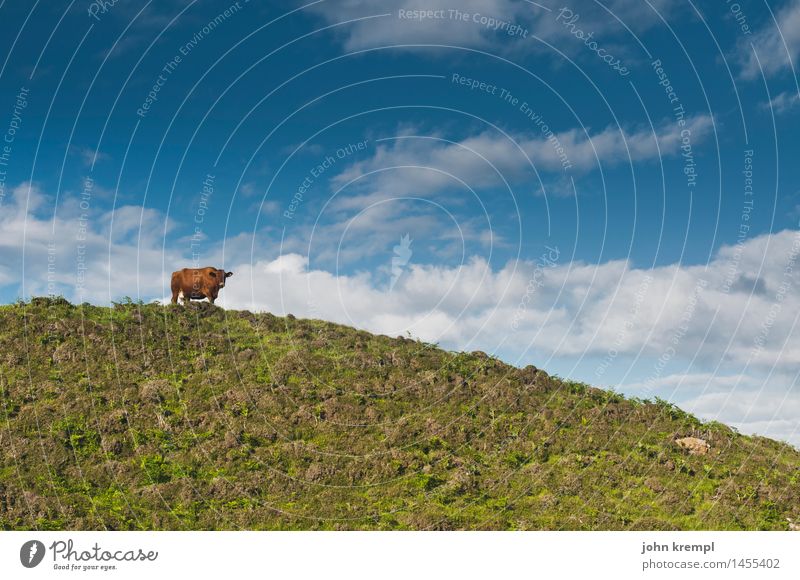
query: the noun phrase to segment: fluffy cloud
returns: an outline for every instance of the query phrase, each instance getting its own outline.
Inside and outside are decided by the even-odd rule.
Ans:
[[[795,92],[787,91],[778,94],[767,102],[762,105],[763,109],[771,110],[776,114],[781,115],[793,109],[800,101],[800,95]]]
[[[389,0],[378,4],[362,0],[349,0],[348,2],[316,4],[309,9],[329,23],[353,21],[339,31],[346,50],[358,50],[371,47],[410,44],[450,45],[499,52],[541,49],[542,45],[530,37],[535,36],[552,42],[568,38],[564,27],[555,21],[557,10],[564,5],[548,0],[533,2],[522,0],[462,0],[456,4],[442,0],[429,0],[423,3],[412,0]],[[598,34],[625,31],[621,21],[632,30],[642,31],[659,22],[659,13],[666,17],[677,4],[672,0],[651,0],[650,4],[634,0],[613,0],[602,7],[590,0],[575,0],[569,4],[573,12],[580,15],[582,25]],[[400,18],[399,14],[421,9],[442,12],[439,18],[416,19]],[[451,17],[448,10],[456,8],[469,16],[466,21]],[[527,32],[523,35],[520,31],[501,24],[488,26],[482,17],[500,23],[517,26]],[[567,48],[576,49],[575,43],[567,43]]]
[[[582,172],[597,168],[674,156],[680,154],[681,130],[675,123],[664,122],[653,131],[649,129],[629,129],[611,126],[590,134],[578,129],[545,135],[512,134],[508,136],[489,131],[455,142],[428,135],[415,136],[406,130],[398,139],[383,142],[369,159],[354,163],[334,178],[334,185],[340,187],[359,179],[359,186],[369,186],[380,194],[364,198],[352,197],[337,202],[337,207],[354,209],[390,195],[401,195],[409,192],[430,193],[449,187],[462,187],[461,181],[474,188],[496,186],[522,178],[529,180],[535,175],[534,171],[563,172],[566,161],[571,169]],[[700,115],[687,120],[686,129],[690,130],[695,147],[711,134],[714,122],[710,116]],[[386,169],[402,168],[402,180],[396,174]]]
[[[161,296],[165,278],[161,264],[180,261],[180,253],[164,248],[164,237],[173,227],[172,222],[156,210],[135,206],[122,206],[113,211],[94,209],[90,196],[82,208],[80,193],[64,192],[60,211],[54,215],[52,208],[53,198],[44,193],[36,184],[24,183],[12,189],[4,201],[0,221],[0,272],[14,273],[0,277],[4,285],[19,284],[18,294],[28,296],[61,293],[73,300],[86,300],[103,303],[124,296]]]
[[[495,19],[513,23],[530,21],[530,14],[536,7],[525,3],[502,0],[464,0],[456,5],[440,0],[434,0],[421,4],[412,0],[391,0],[377,5],[363,0],[352,0],[345,3],[332,4],[322,3],[311,9],[330,23],[355,20],[343,33],[345,49],[356,50],[369,47],[399,44],[431,43],[486,48],[492,45],[494,35],[490,29],[477,23],[445,18],[413,20],[398,15],[420,10],[443,11],[447,15],[449,9],[457,8],[463,12],[491,15]],[[380,14],[387,14],[382,17],[368,18]]]
[[[775,20],[770,19],[751,37],[742,40],[739,51],[739,57],[741,64],[741,75],[745,78],[750,79],[759,78],[762,69],[764,73],[768,77],[790,68],[800,53],[800,3],[790,0],[775,14]]]
[[[737,247],[724,247],[708,265],[687,266],[669,265],[646,270],[631,267],[625,260],[596,265],[563,262],[554,248],[537,263],[513,262],[495,271],[481,257],[473,257],[457,267],[409,263],[392,292],[369,273],[347,276],[309,268],[307,260],[298,254],[237,266],[238,283],[225,289],[226,306],[319,317],[391,335],[410,333],[458,349],[469,343],[491,351],[501,350],[512,361],[530,347],[543,356],[603,355],[612,345],[619,354],[660,356],[666,352],[687,360],[698,357],[711,363],[725,360],[748,363],[755,367],[790,366],[800,364],[800,334],[796,330],[795,314],[800,311],[799,282],[800,231],[785,231],[755,238]],[[276,289],[265,295],[263,288]]]

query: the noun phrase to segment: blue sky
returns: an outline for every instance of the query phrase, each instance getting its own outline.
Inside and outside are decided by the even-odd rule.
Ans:
[[[706,417],[797,442],[800,401],[795,372],[799,358],[796,247],[800,207],[797,126],[800,97],[794,63],[800,51],[800,2],[548,1],[498,0],[275,3],[233,2],[3,3],[0,24],[0,134],[0,301],[58,291],[73,300],[106,304],[125,295],[148,301],[165,298],[172,269],[213,264],[236,272],[220,299],[225,306],[320,317],[389,334],[409,334],[456,349],[483,349],[517,365],[535,364],[553,372],[636,395],[671,399]]]

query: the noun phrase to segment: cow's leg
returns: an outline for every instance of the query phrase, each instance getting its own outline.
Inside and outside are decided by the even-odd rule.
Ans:
[[[177,304],[178,300],[178,295],[179,295],[178,291],[174,288],[172,290],[172,294],[171,303],[173,304]]]

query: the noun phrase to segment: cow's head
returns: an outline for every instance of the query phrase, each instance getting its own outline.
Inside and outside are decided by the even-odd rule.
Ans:
[[[227,278],[233,275],[233,272],[226,272],[221,269],[216,270],[210,273],[211,275],[219,285],[219,288],[224,288],[225,284]]]

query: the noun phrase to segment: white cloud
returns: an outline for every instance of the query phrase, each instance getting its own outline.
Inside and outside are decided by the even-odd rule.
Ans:
[[[316,316],[387,334],[404,334],[409,331],[423,338],[456,347],[472,344],[488,350],[503,349],[511,360],[531,347],[544,356],[602,355],[614,343],[620,354],[644,353],[655,357],[673,349],[676,357],[713,361],[730,360],[763,368],[800,364],[800,333],[795,330],[794,315],[800,311],[799,277],[800,232],[786,231],[749,240],[736,252],[730,247],[723,248],[708,265],[688,266],[669,265],[646,270],[632,267],[622,260],[602,264],[560,263],[536,272],[534,263],[512,263],[493,271],[481,257],[474,257],[456,267],[409,263],[404,277],[391,293],[370,274],[335,276],[323,270],[309,269],[307,261],[296,255],[238,265],[239,283],[226,288],[225,302],[228,306]],[[754,277],[764,261],[759,276],[751,278],[756,292],[733,283],[743,278],[743,271]],[[518,310],[531,278],[541,282],[528,295],[523,313]],[[515,315],[519,322],[517,331],[511,328]],[[262,288],[277,289],[265,296]]]
[[[529,2],[522,0],[462,0],[456,3],[439,0],[431,0],[421,3],[414,0],[392,0],[376,3],[365,0],[351,0],[337,3],[323,2],[310,8],[329,23],[357,20],[338,31],[346,50],[357,50],[379,46],[410,44],[433,44],[474,48],[494,52],[525,51],[544,49],[543,45],[531,37],[536,36],[551,42],[570,39],[563,26],[555,21],[556,12],[563,4],[548,0]],[[666,18],[677,4],[672,0],[651,0],[650,5],[639,0],[614,0],[601,6],[590,0],[574,0],[568,5],[579,16],[585,29],[597,34],[625,32],[620,20],[633,30],[640,32],[660,22],[656,10]],[[412,19],[399,17],[402,10],[404,14],[419,9],[442,12],[438,18]],[[520,27],[526,34],[504,27],[496,31],[486,25],[482,17]],[[571,51],[580,50],[580,43],[565,42],[563,48]],[[447,10],[456,9],[468,15],[466,20],[461,20]],[[367,18],[381,14],[389,14],[379,18]]]
[[[377,4],[361,0],[352,0],[342,3],[321,3],[310,9],[330,23],[362,19],[350,25],[343,32],[345,49],[357,50],[369,47],[402,44],[446,44],[479,48],[489,48],[494,42],[495,34],[488,28],[477,23],[448,18],[409,19],[398,16],[415,10],[442,11],[447,15],[449,9],[457,9],[463,12],[484,14],[509,22],[530,22],[532,12],[537,9],[529,4],[505,0],[463,0],[456,4],[442,0],[431,0],[421,3],[410,0],[391,0]],[[389,14],[383,17],[368,18],[379,14]]]
[[[180,262],[180,253],[163,247],[164,231],[172,228],[171,222],[157,210],[135,206],[123,206],[112,212],[92,208],[81,210],[78,195],[64,196],[58,213],[53,216],[52,199],[35,184],[23,183],[13,189],[4,201],[0,222],[0,271],[15,272],[15,277],[3,283],[24,283],[25,296],[44,295],[51,291],[62,293],[72,300],[86,300],[103,303],[124,296],[161,296],[166,277],[161,273],[162,259],[167,264]]]
[[[800,96],[798,93],[790,91],[785,91],[775,96],[768,102],[762,105],[763,108],[772,110],[777,115],[783,114],[794,108],[800,101]]]
[[[789,0],[775,15],[775,20],[769,19],[754,35],[743,38],[739,47],[739,57],[741,64],[741,74],[744,78],[751,79],[760,77],[762,68],[765,76],[769,77],[791,68],[792,64],[797,58],[800,53],[800,3],[795,0]]]
[[[610,127],[592,133],[574,129],[554,134],[553,139],[543,135],[511,134],[510,138],[490,130],[454,143],[434,135],[414,135],[406,131],[397,139],[380,143],[370,158],[353,164],[334,178],[333,184],[339,187],[358,179],[357,187],[370,187],[371,193],[365,197],[350,196],[337,202],[336,208],[354,209],[393,195],[435,192],[449,187],[462,189],[461,181],[474,188],[503,185],[503,180],[510,182],[523,178],[529,181],[535,176],[534,171],[563,172],[566,161],[570,168],[580,172],[632,162],[638,162],[679,155],[682,129],[688,129],[695,147],[711,134],[713,123],[711,116],[701,115],[688,119],[684,128],[672,122],[664,122],[654,130]],[[387,171],[395,166],[401,169]]]

